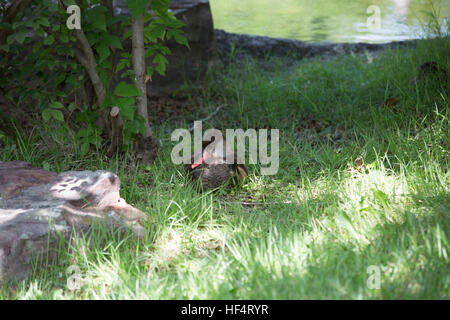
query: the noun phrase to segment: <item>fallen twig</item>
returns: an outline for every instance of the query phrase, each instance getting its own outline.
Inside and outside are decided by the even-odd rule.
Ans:
[[[216,114],[217,114],[224,105],[222,104],[223,105],[219,105],[214,112],[213,112],[206,117],[201,119],[195,121],[206,121],[210,119]],[[194,129],[194,124],[192,124],[189,129],[189,131],[193,131]]]

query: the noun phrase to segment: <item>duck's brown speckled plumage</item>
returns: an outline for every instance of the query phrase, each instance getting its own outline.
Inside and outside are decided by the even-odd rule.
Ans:
[[[199,181],[204,191],[205,190],[214,189],[230,182],[237,183],[244,180],[248,173],[244,164],[238,164],[238,160],[235,154],[231,152],[227,149],[225,140],[223,140],[224,144],[224,153],[219,153],[215,152],[216,141],[204,141],[202,145],[202,154],[207,153],[211,155],[207,162],[203,162],[192,168],[192,164],[186,164],[185,169],[195,181]],[[234,164],[226,164],[226,154],[230,154],[234,160]],[[192,156],[191,163],[194,163],[194,156]]]

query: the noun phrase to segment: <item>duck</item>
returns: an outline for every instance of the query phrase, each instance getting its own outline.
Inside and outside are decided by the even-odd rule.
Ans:
[[[248,175],[248,171],[245,165],[241,164],[236,154],[230,150],[224,138],[211,137],[213,138],[209,141],[202,141],[202,147],[201,156],[196,158],[195,155],[192,155],[190,164],[185,164],[185,170],[192,179],[194,181],[198,181],[200,188],[204,191],[218,188],[223,185],[236,185],[244,181]],[[226,160],[227,156],[234,159],[233,163],[227,163]],[[222,145],[222,149],[221,151],[220,145]]]

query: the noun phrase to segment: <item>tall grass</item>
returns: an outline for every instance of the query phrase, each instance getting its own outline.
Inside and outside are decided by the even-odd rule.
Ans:
[[[121,193],[126,200],[152,217],[148,238],[142,241],[99,230],[64,247],[59,262],[50,268],[37,269],[30,278],[12,289],[4,287],[0,292],[2,298],[27,299],[378,299],[449,299],[449,235],[450,229],[449,168],[449,82],[439,81],[431,76],[412,84],[411,80],[422,63],[435,60],[448,73],[450,69],[450,40],[442,38],[419,41],[415,47],[390,50],[381,53],[372,60],[365,55],[341,56],[325,59],[301,60],[287,68],[283,60],[270,59],[263,63],[255,61],[232,61],[228,67],[209,81],[200,96],[208,114],[219,102],[225,105],[222,111],[205,125],[218,128],[280,128],[280,170],[276,176],[260,176],[258,165],[250,166],[250,176],[244,186],[230,192],[198,193],[187,181],[181,167],[170,163],[172,123],[164,123],[157,133],[163,143],[154,166],[130,169],[126,155],[109,161],[97,153],[82,159],[70,129],[38,127],[30,133],[17,132],[17,140],[8,142],[0,157],[2,161],[20,159],[57,171],[73,169],[105,169],[117,173],[121,180]],[[71,292],[67,287],[67,268],[72,265],[78,266],[82,280],[80,289]],[[367,286],[369,266],[379,267],[381,278],[380,289]],[[399,104],[391,108],[383,105],[390,96],[399,99]],[[365,166],[358,166],[354,161],[361,155]]]

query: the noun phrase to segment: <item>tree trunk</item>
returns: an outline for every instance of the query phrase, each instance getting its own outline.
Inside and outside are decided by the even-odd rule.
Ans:
[[[79,30],[75,29],[74,34],[78,41],[82,50],[82,54],[79,50],[75,50],[75,56],[86,70],[90,78],[92,84],[95,90],[98,104],[99,108],[102,106],[106,96],[106,91],[103,85],[99,75],[96,69],[97,65],[93,51],[82,29]]]
[[[145,136],[138,137],[138,153],[137,157],[145,164],[151,164],[156,157],[157,147],[156,139],[152,130],[149,125],[147,104],[146,73],[146,68],[144,44],[144,14],[141,14],[138,19],[132,18],[132,57],[133,67],[136,78],[136,87],[141,91],[141,96],[136,97],[137,114],[144,118],[146,131]]]
[[[145,54],[144,45],[144,16],[142,13],[137,20],[132,16],[132,57],[133,67],[136,78],[136,87],[141,91],[141,96],[136,97],[137,111],[138,115],[141,115],[145,120],[146,132],[145,139],[151,134],[151,130],[149,124],[148,118],[147,101],[147,93],[145,80],[146,70]]]

